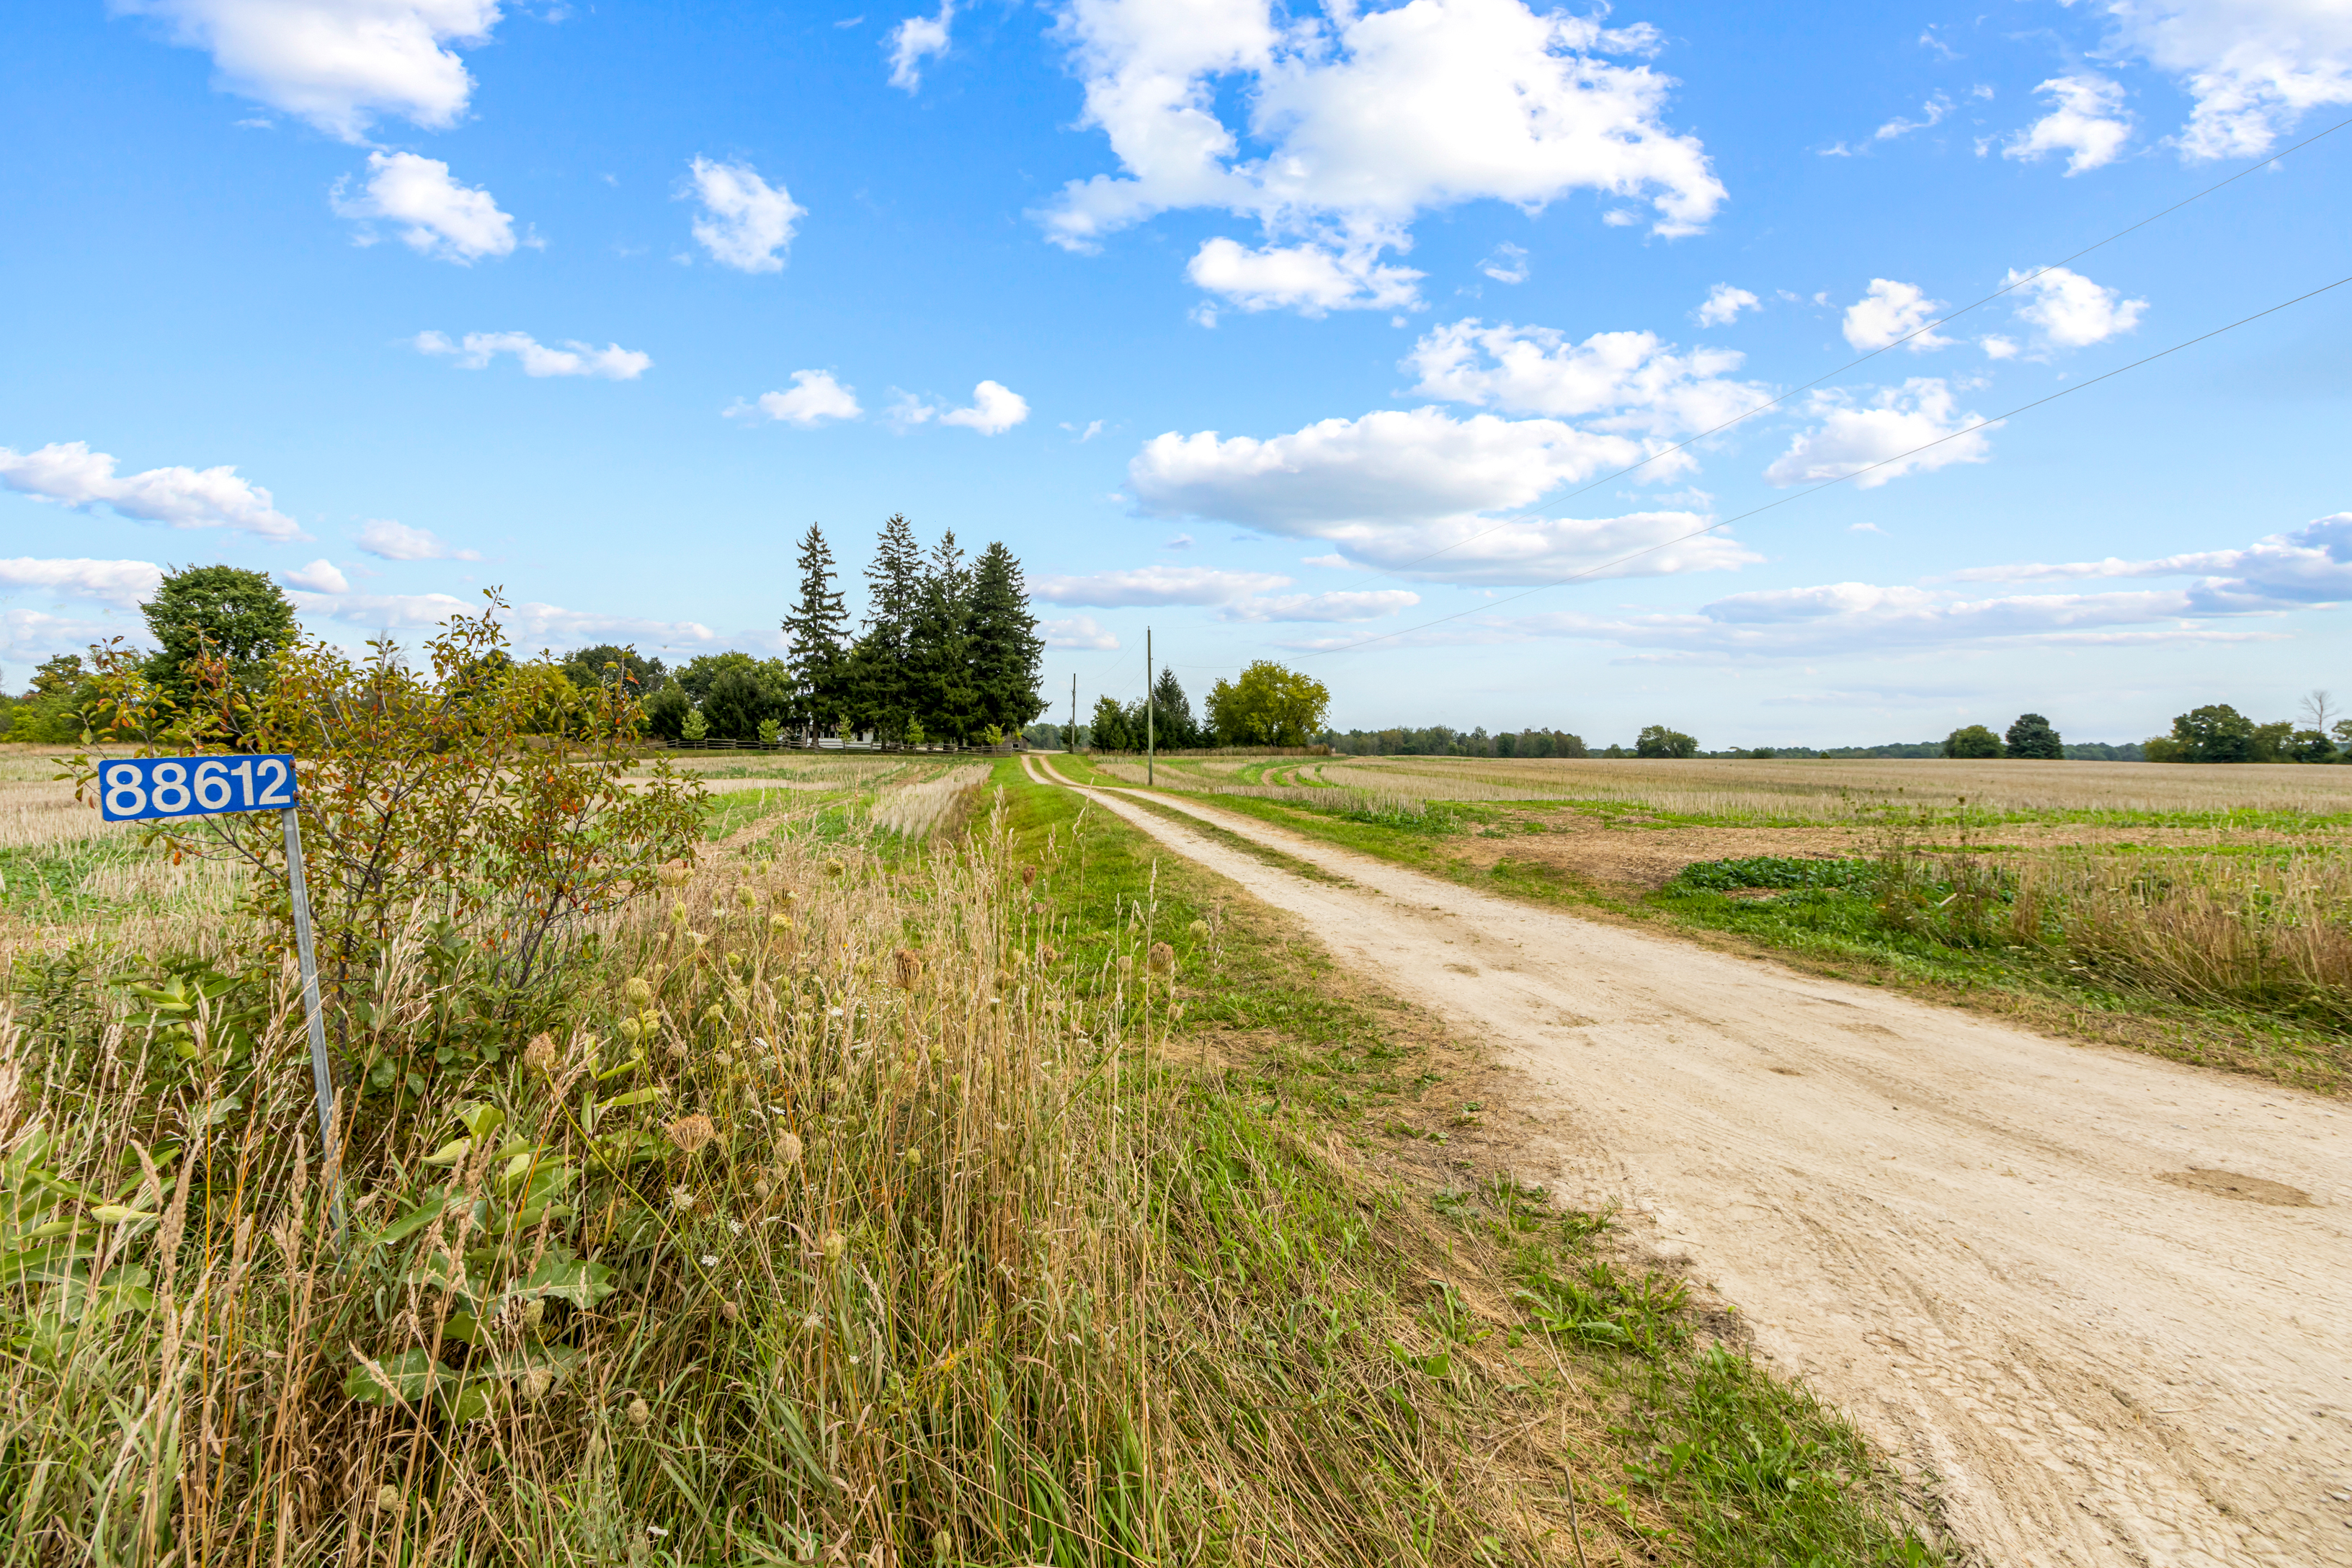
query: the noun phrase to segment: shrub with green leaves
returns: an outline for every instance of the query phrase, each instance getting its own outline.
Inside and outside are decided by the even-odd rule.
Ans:
[[[692,859],[703,795],[699,784],[657,761],[646,780],[627,776],[643,759],[636,701],[619,685],[578,688],[554,665],[516,662],[509,654],[495,593],[480,615],[453,616],[425,646],[422,668],[387,641],[360,660],[314,637],[282,647],[258,674],[213,654],[194,657],[184,670],[193,697],[176,703],[120,645],[102,650],[95,707],[116,733],[142,737],[148,753],[294,752],[299,783],[299,810],[323,990],[337,1005],[352,1005],[382,979],[398,937],[440,921],[459,930],[485,959],[477,982],[496,991],[529,988],[566,939],[652,888],[663,864]],[[254,872],[253,901],[280,952],[291,945],[291,906],[279,814],[261,812],[148,822],[140,831],[170,856],[226,858]],[[94,799],[100,758],[82,754],[68,763],[79,792]]]

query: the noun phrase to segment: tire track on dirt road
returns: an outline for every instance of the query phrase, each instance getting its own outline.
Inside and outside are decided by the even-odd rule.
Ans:
[[[1465,889],[1164,794],[1155,802],[1349,879],[1343,885],[1295,876],[1139,805],[1124,791],[1079,792],[1175,850],[1304,921],[1339,962],[1480,1037],[1527,1076],[1521,1175],[1580,1205],[1620,1202],[1640,1241],[1706,1279],[1751,1322],[1760,1353],[1840,1405],[1908,1470],[1936,1477],[1953,1528],[1991,1564],[2352,1565],[2352,1110],[2316,1096],[2116,1050],[2060,1042],[1970,1015]],[[2193,1173],[2231,1172],[2277,1188]],[[1066,784],[1029,758],[1033,777]]]

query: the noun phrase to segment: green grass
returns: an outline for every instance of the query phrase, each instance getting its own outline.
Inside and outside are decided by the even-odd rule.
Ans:
[[[999,764],[992,782],[1003,789],[1017,855],[1040,856],[1049,835],[1063,847],[1070,869],[1047,886],[1052,937],[1071,964],[1102,973],[1136,942],[1168,941],[1175,950],[1184,988],[1182,1030],[1271,1034],[1281,1045],[1261,1087],[1276,1099],[1298,1098],[1334,1109],[1382,1107],[1394,1103],[1408,1087],[1397,1069],[1416,1059],[1370,1009],[1331,994],[1328,957],[1308,945],[1238,939],[1225,910],[1232,899],[1218,879],[1158,850],[1151,840],[1068,791],[1034,785],[1010,762]]]
[[[33,846],[0,850],[0,905],[14,914],[42,920],[71,920],[84,917],[81,887],[86,877],[117,851],[106,841],[93,838],[67,844]]]
[[[824,798],[821,793],[779,789],[734,791],[709,796],[707,801],[703,839],[714,843],[722,841],[761,819],[791,809],[796,805],[807,805]]]

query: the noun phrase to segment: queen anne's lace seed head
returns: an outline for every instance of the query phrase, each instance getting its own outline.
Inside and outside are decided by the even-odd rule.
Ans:
[[[668,1124],[665,1131],[667,1137],[680,1152],[692,1155],[714,1141],[717,1136],[717,1128],[709,1117],[698,1113],[679,1118]]]

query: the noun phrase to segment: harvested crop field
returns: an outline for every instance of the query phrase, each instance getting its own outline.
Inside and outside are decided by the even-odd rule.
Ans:
[[[1897,837],[1925,849],[2330,853],[2352,848],[2352,770],[2301,765],[2200,767],[2149,763],[1910,761],[1579,760],[1410,757],[1336,757],[1214,765],[1162,760],[1154,770],[1160,787],[1404,819],[1439,808],[1430,826],[1448,832],[1454,858],[1482,868],[1509,860],[1629,890],[1654,890],[1693,862],[1767,856],[1850,856],[1877,853]],[[1142,783],[1143,767],[1122,761],[1097,770],[1120,783]]]

